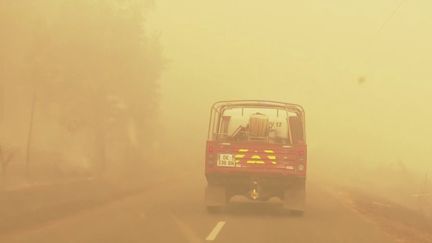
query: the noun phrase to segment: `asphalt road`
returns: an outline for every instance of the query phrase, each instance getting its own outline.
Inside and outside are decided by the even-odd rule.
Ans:
[[[340,243],[378,243],[395,242],[376,225],[345,205],[341,200],[326,190],[324,186],[311,181],[308,186],[308,204],[306,213],[302,218],[281,213],[274,205],[263,204],[245,204],[237,203],[227,208],[225,212],[214,214],[207,214],[203,204],[203,189],[206,182],[198,172],[191,175],[175,179],[167,183],[163,183],[150,189],[142,194],[116,201],[98,208],[85,211],[75,215],[48,223],[22,231],[18,231],[0,237],[0,243],[30,242],[35,243],[75,243],[98,242],[102,243],[187,242],[218,242],[233,243],[246,242],[251,243],[255,242]]]

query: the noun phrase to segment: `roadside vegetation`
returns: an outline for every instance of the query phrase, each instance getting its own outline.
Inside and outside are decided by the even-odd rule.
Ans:
[[[50,0],[26,2],[6,0],[0,2],[0,143],[2,147],[1,163],[4,177],[10,161],[14,158],[14,162],[10,169],[10,173],[30,179],[51,176],[57,177],[110,174],[127,174],[141,170],[150,152],[148,148],[155,141],[159,98],[158,83],[163,67],[162,51],[157,36],[146,32],[145,24],[146,16],[153,6],[152,1],[131,1],[103,0],[89,1],[85,0],[65,1]],[[17,147],[16,153],[8,152],[7,147]]]

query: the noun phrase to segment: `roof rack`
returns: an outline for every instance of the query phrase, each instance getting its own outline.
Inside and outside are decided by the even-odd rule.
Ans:
[[[303,113],[304,113],[304,108],[301,106],[297,104],[282,102],[275,101],[261,100],[227,100],[225,101],[221,101],[215,102],[212,106],[212,110],[220,110],[220,108],[225,107],[271,107],[294,109],[298,110]]]

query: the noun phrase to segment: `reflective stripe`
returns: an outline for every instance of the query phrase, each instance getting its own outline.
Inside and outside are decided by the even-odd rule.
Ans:
[[[266,162],[262,161],[248,160],[247,163],[250,164],[263,164]]]
[[[245,154],[238,154],[236,155],[235,156],[236,159],[241,159],[245,157]]]
[[[246,149],[239,149],[238,152],[248,152],[250,150]]]
[[[259,160],[262,158],[258,155],[254,155],[250,158],[252,159],[256,159]]]
[[[278,163],[276,161],[272,161],[272,164],[275,165]]]
[[[272,155],[267,156],[267,158],[271,160],[276,160],[276,156]]]
[[[273,154],[276,153],[272,150],[264,150],[264,152],[269,154]]]

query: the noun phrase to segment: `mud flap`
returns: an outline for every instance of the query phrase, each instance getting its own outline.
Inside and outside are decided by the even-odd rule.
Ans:
[[[304,185],[303,187],[290,189],[285,191],[284,194],[284,208],[288,210],[302,212],[305,210],[305,190]]]
[[[226,191],[224,187],[220,186],[207,186],[205,192],[205,202],[207,207],[222,207],[226,205]]]

